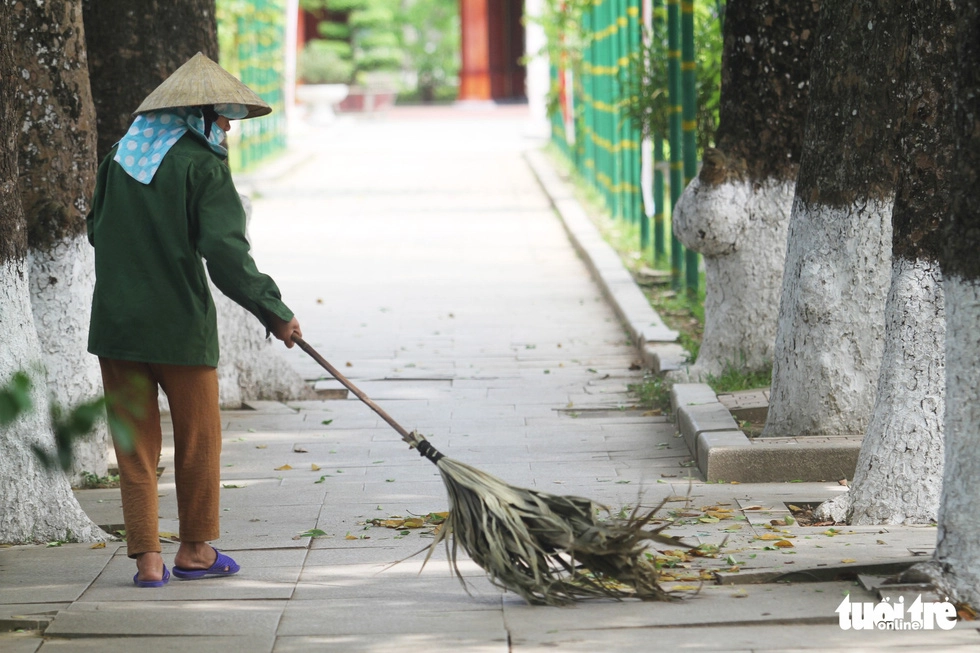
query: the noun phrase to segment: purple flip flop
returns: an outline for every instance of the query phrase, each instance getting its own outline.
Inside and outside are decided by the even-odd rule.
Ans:
[[[170,579],[170,573],[165,564],[163,567],[163,579],[156,581],[139,581],[139,574],[134,575],[133,580],[135,585],[140,588],[158,588],[167,584]]]
[[[238,572],[241,568],[232,558],[221,553],[216,549],[214,549],[217,556],[216,561],[207,569],[183,569],[174,565],[173,574],[178,578],[184,580],[192,580],[199,579],[209,576],[229,576]]]

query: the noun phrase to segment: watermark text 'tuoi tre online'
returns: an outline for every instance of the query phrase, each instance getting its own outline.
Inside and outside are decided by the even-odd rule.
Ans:
[[[910,605],[906,606],[904,596],[893,603],[887,597],[880,603],[864,602],[851,602],[849,596],[845,596],[835,611],[839,615],[839,626],[845,630],[932,630],[936,628],[948,630],[953,628],[957,620],[956,607],[947,600],[940,602],[923,602],[920,594]]]

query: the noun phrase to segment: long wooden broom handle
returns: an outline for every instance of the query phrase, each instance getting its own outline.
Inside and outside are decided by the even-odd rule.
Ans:
[[[408,431],[394,420],[390,415],[374,402],[339,371],[318,353],[315,349],[299,336],[292,334],[292,340],[336,379],[349,390],[355,394],[358,398],[398,432],[406,442],[412,444],[415,440]]]

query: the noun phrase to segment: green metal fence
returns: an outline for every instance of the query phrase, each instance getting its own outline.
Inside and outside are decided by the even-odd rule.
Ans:
[[[218,0],[217,5],[220,64],[252,89],[273,108],[272,114],[259,118],[237,122],[229,137],[229,164],[235,171],[245,171],[283,151],[286,146],[286,126],[284,88],[284,69],[286,6],[286,0]]]
[[[605,0],[597,3],[585,14],[586,24],[591,34],[586,43],[581,70],[581,104],[585,118],[582,124],[585,153],[581,166],[586,177],[600,192],[614,217],[639,224],[642,216],[640,177],[640,133],[622,113],[620,81],[628,56],[640,39],[639,18],[639,0]]]
[[[675,288],[686,286],[690,293],[699,290],[699,259],[696,252],[686,251],[673,236],[666,245],[669,214],[684,187],[697,173],[697,152],[694,133],[694,74],[693,2],[677,0],[655,1],[655,7],[666,3],[666,15],[653,26],[668,33],[667,59],[669,107],[669,133],[652,135],[653,173],[652,186],[654,206],[644,210],[641,186],[641,149],[643,141],[639,126],[633,124],[624,111],[624,81],[630,56],[642,47],[641,0],[592,0],[581,11],[581,39],[581,57],[568,56],[552,63],[552,83],[560,101],[552,102],[552,141],[568,156],[584,179],[599,193],[613,217],[637,225],[642,252],[655,264],[665,265],[669,248],[671,276]],[[669,176],[666,180],[660,164],[669,154]],[[669,209],[665,204],[666,185],[670,190]],[[570,84],[568,70],[574,70],[574,79]]]

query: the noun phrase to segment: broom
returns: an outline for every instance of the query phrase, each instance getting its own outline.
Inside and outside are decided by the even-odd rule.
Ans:
[[[294,334],[293,341],[400,434],[403,440],[438,467],[449,497],[450,511],[427,554],[426,563],[437,545],[444,539],[452,570],[466,587],[457,565],[457,551],[459,546],[486,572],[493,584],[516,593],[532,604],[560,605],[587,598],[666,600],[673,598],[657,582],[659,573],[645,552],[647,540],[684,548],[690,547],[660,532],[668,525],[646,528],[663,504],[641,514],[638,507],[625,519],[598,520],[601,507],[589,499],[575,496],[560,496],[512,486],[469,465],[445,457],[416,431],[408,432],[301,338]]]

